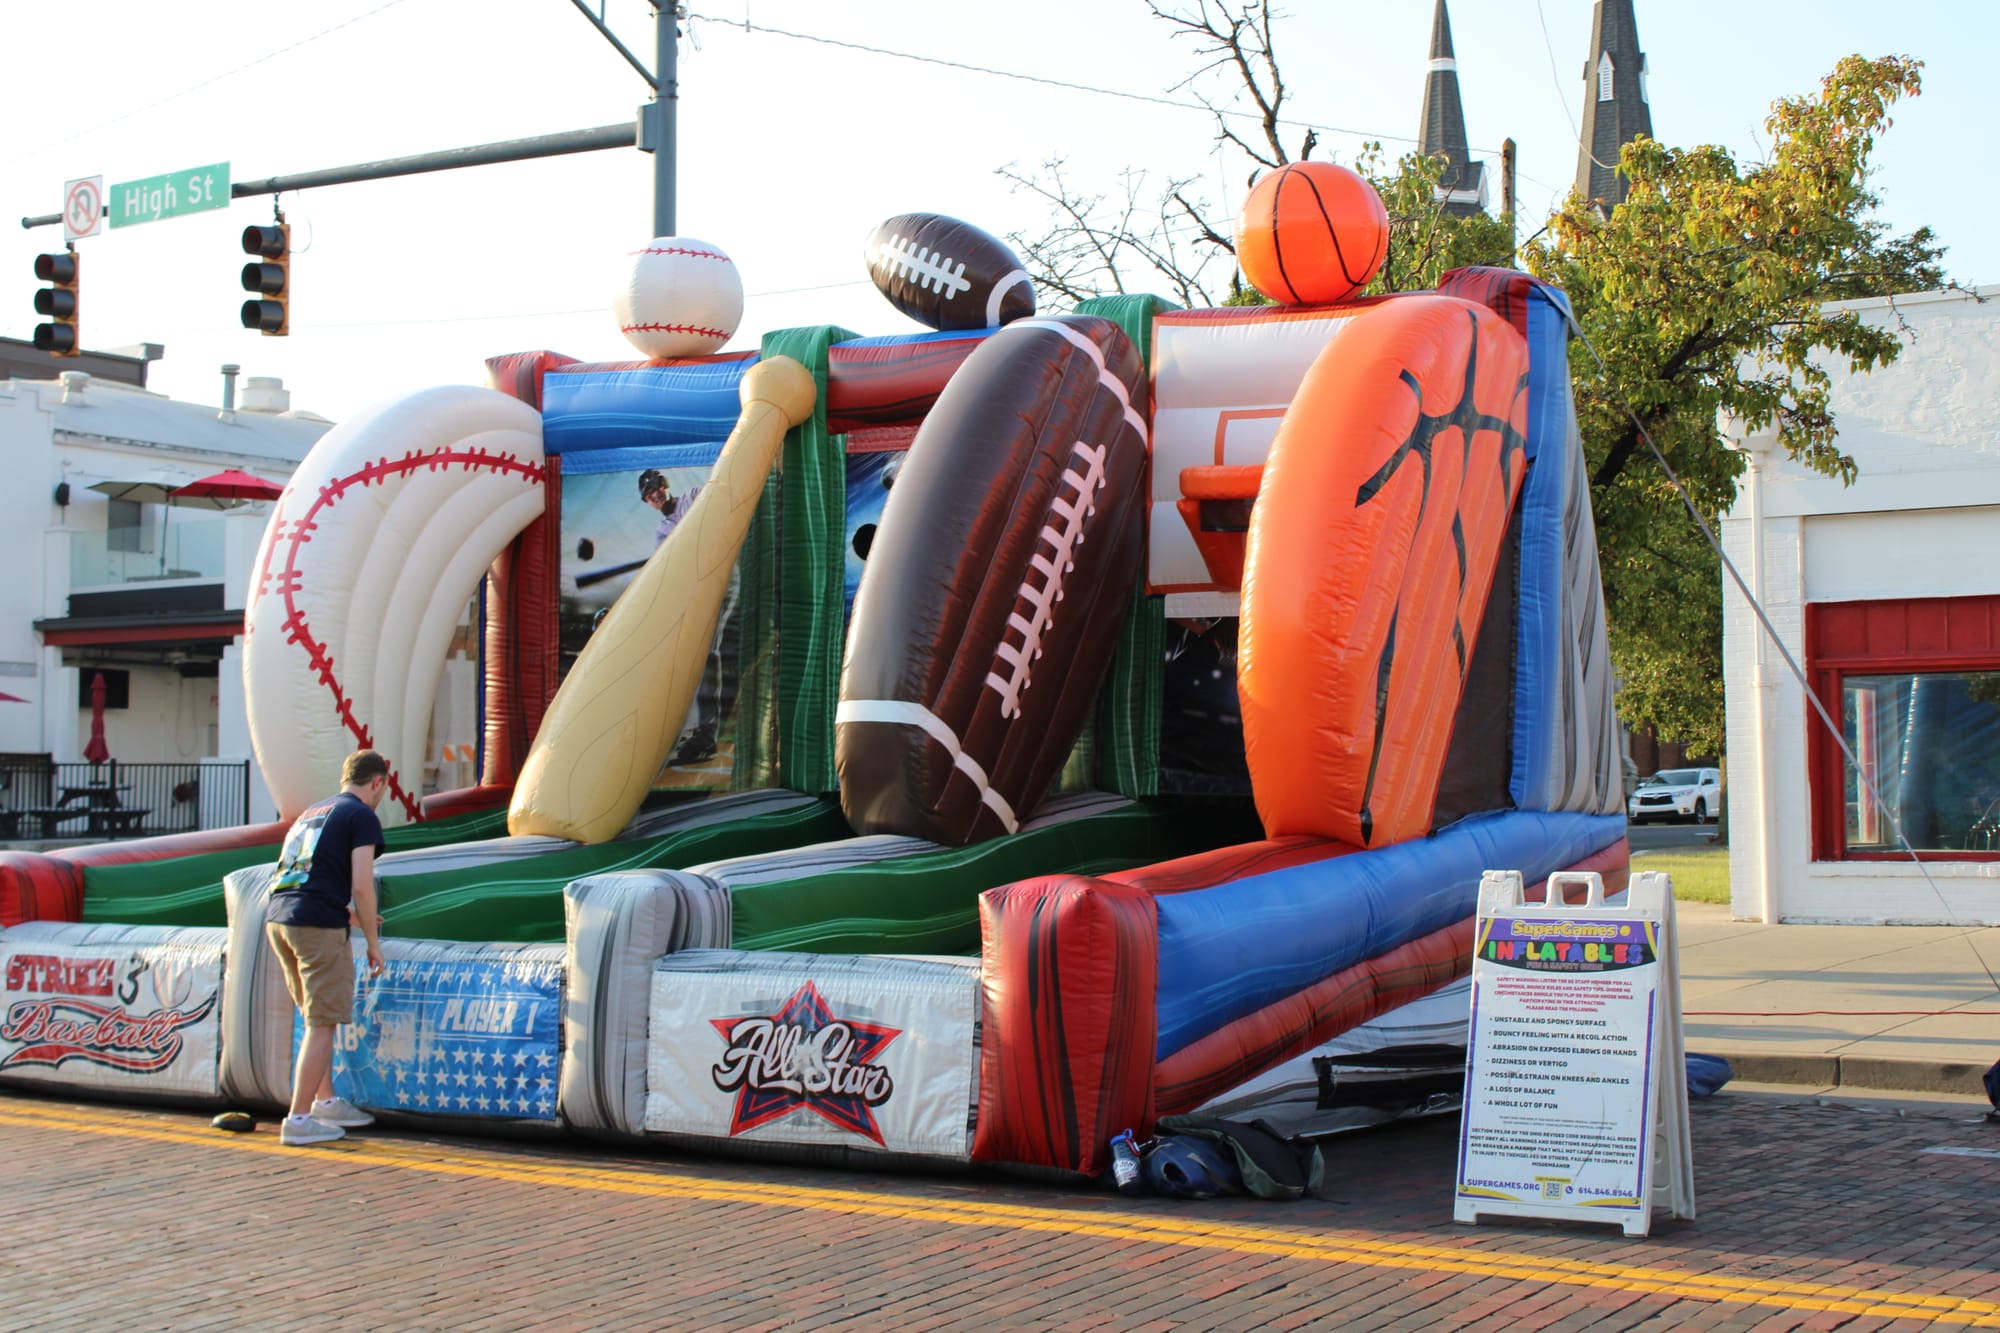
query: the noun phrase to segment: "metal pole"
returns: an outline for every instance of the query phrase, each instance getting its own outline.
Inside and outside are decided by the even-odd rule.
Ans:
[[[446,150],[349,166],[269,178],[264,180],[231,183],[231,198],[253,197],[287,191],[598,150],[633,146],[637,128],[629,122],[581,130]]]
[[[655,78],[658,137],[654,153],[654,236],[676,235],[676,195],[677,71],[678,5],[676,0],[657,0],[655,8],[656,30],[656,71]]]
[[[288,191],[607,149],[634,146],[638,136],[637,126],[626,123],[439,151],[355,165],[232,183],[231,199],[262,196]],[[21,218],[22,228],[60,224],[61,213]]]

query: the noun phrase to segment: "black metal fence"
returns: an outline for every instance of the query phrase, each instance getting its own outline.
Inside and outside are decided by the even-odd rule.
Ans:
[[[0,840],[103,840],[150,836],[247,823],[249,814],[249,762],[129,763],[58,763],[44,759],[12,757],[0,761]]]

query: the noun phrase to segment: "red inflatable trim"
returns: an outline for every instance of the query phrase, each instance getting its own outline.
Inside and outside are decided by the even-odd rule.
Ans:
[[[1156,895],[1202,889],[1339,856],[1357,850],[1347,845],[1302,835],[1298,835],[1227,847],[1102,876],[1103,882],[1132,886]]]
[[[65,848],[52,852],[0,851],[0,928],[37,920],[78,922],[82,921],[85,867],[142,863],[257,846],[281,844],[288,825],[272,822]]]
[[[559,570],[561,470],[559,456],[548,457],[544,513],[532,521],[494,562],[487,577],[483,650],[484,724],[480,779],[483,785],[510,786],[523,764],[557,686],[559,628],[556,586]]]
[[[909,343],[852,345],[835,343],[829,350],[826,415],[828,430],[835,435],[869,427],[910,424],[922,419],[934,405],[941,390],[988,334],[982,329],[957,339],[938,339]]]
[[[1536,284],[1534,279],[1519,270],[1480,266],[1471,266],[1450,271],[1443,276],[1437,288],[1439,294],[1452,296],[1485,306],[1508,321],[1524,339],[1528,336],[1527,320],[1528,300]]]
[[[509,785],[481,785],[437,793],[425,798],[422,803],[424,820],[432,820],[504,806],[511,800],[513,787]]]
[[[1601,876],[1605,896],[1609,898],[1625,892],[1629,884],[1630,862],[1629,841],[1621,837],[1617,842],[1568,868],[1568,872],[1595,872]],[[1548,880],[1542,880],[1524,888],[1524,899],[1537,902],[1545,900]],[[1572,903],[1581,901],[1571,897]]]
[[[1080,876],[1051,876],[996,888],[981,895],[983,1025],[978,1119],[972,1154],[980,1162],[1031,1164],[1096,1176],[1108,1163],[1108,1140],[1124,1129],[1151,1126],[1152,1058],[1156,1039],[1157,917],[1149,892]]]
[[[35,852],[10,850],[0,851],[0,929],[32,921],[80,922],[82,918],[83,888],[82,867]]]
[[[1159,1062],[1155,1075],[1154,1098],[1160,1115],[1185,1113],[1258,1074],[1388,1010],[1426,995],[1469,971],[1474,922],[1471,917],[1341,971],[1297,993],[1218,1030]]]
[[[558,640],[556,582],[559,572],[560,460],[548,458],[544,514],[525,528],[494,563],[488,575],[485,600],[483,733],[480,778],[486,784],[510,784],[525,758],[557,684],[554,647]],[[489,357],[487,385],[540,411],[546,374],[584,367],[573,358],[546,350]]]
[[[574,358],[550,351],[540,350],[500,355],[486,359],[487,387],[512,397],[540,411],[542,404],[542,384],[544,376],[550,371],[577,364]]]

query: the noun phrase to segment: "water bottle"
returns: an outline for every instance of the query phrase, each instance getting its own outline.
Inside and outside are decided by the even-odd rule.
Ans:
[[[1142,1176],[1140,1154],[1132,1131],[1128,1128],[1110,1141],[1112,1156],[1112,1172],[1115,1189],[1122,1194],[1135,1194],[1140,1192]]]

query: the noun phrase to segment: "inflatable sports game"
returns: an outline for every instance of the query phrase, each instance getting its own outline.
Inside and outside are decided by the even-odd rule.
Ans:
[[[864,244],[870,277],[919,331],[864,337],[834,326],[785,330],[731,352],[743,288],[725,251],[689,237],[660,237],[636,252],[613,311],[644,360],[586,365],[545,350],[494,357],[487,388],[428,389],[385,403],[324,436],[277,504],[247,597],[245,665],[257,759],[285,818],[334,788],[342,756],[367,745],[391,760],[390,850],[379,862],[388,970],[368,979],[335,1060],[338,1091],[389,1120],[838,1160],[1001,1165],[1095,1177],[1115,1135],[1212,1102],[1354,1027],[1464,975],[1481,872],[1594,870],[1619,887],[1627,862],[1597,557],[1568,375],[1564,296],[1513,270],[1460,269],[1431,292],[1363,298],[1389,242],[1381,200],[1345,168],[1302,162],[1260,180],[1237,225],[1243,274],[1273,304],[1197,311],[1124,295],[1046,316],[1010,249],[978,228],[930,213],[891,217]],[[0,1080],[133,1097],[271,1107],[286,1100],[297,1025],[261,931],[283,820],[266,826],[46,854],[0,853]],[[467,602],[477,603],[483,678],[480,786],[422,793],[433,683]]]

